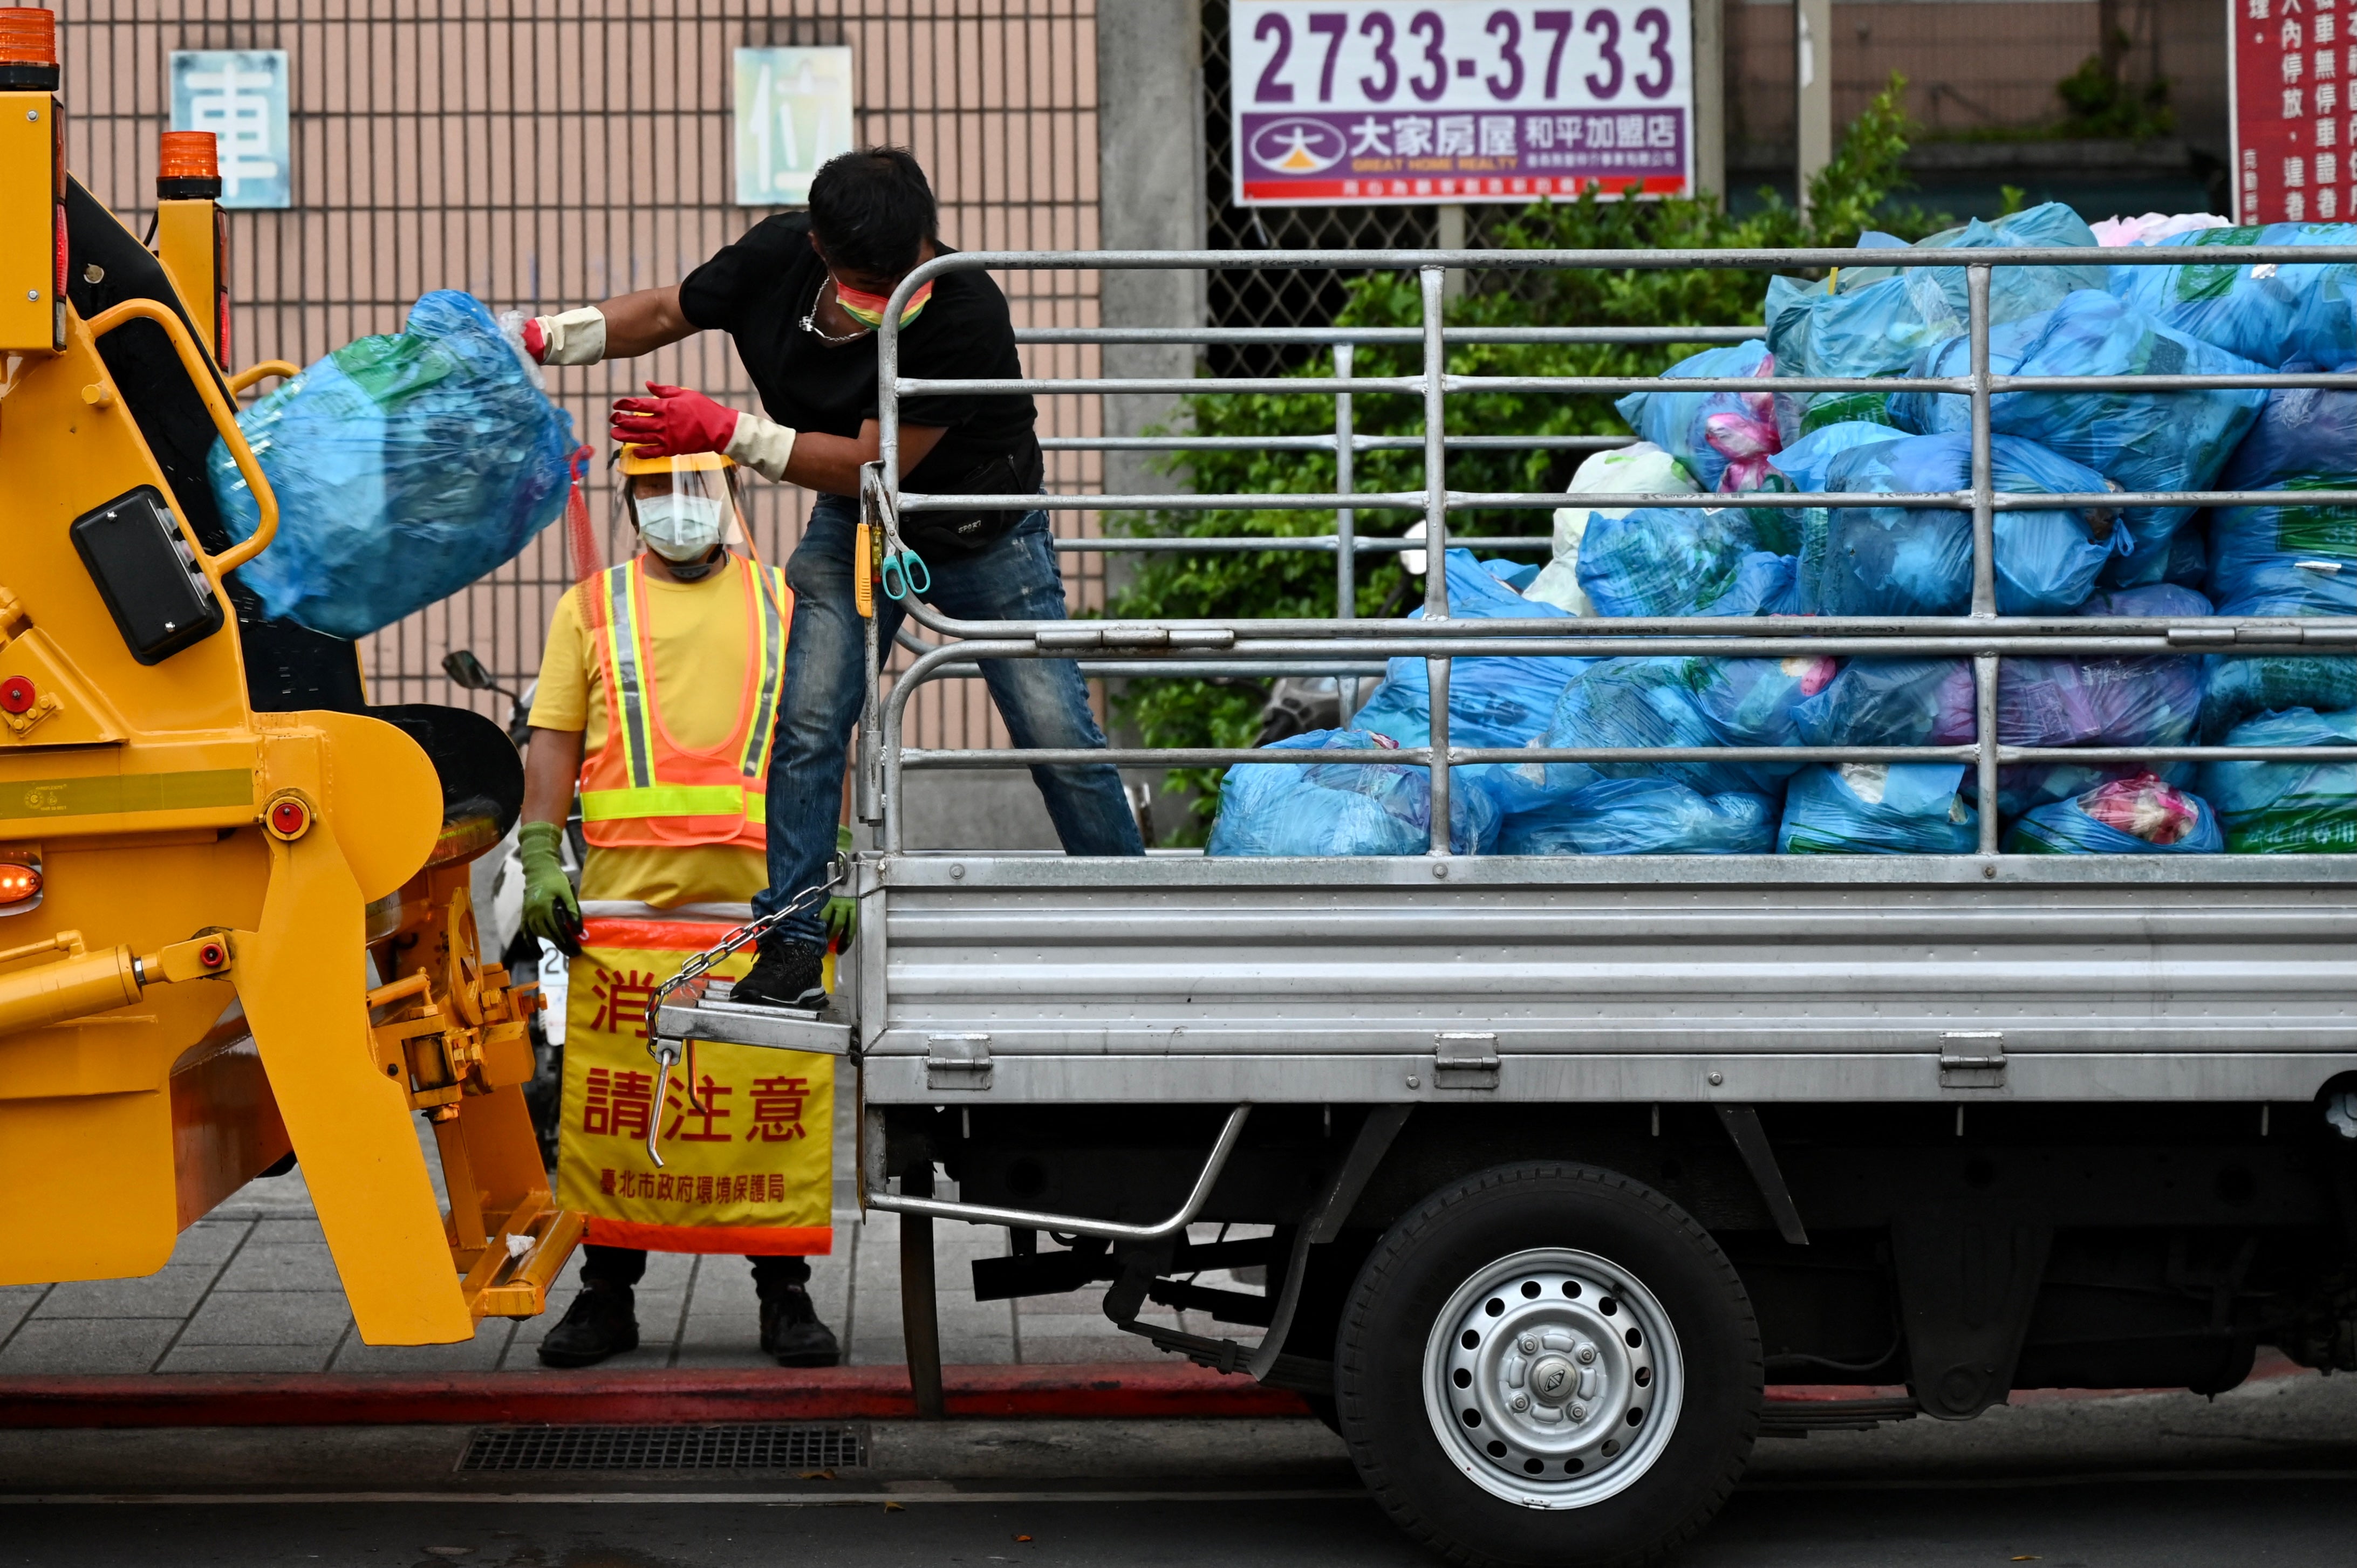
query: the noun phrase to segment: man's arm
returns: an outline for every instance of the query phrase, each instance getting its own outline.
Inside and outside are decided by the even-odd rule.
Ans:
[[[562,825],[567,821],[585,746],[585,732],[533,726],[525,760],[525,789],[521,818],[523,822],[548,822]]]
[[[625,294],[600,304],[532,319],[522,328],[524,351],[537,362],[552,366],[584,365],[612,359],[635,357],[681,340],[700,329],[687,320],[680,305],[678,285]]]
[[[608,300],[597,307],[606,318],[605,359],[634,358],[679,341],[700,330],[687,320],[681,307],[678,284],[630,293]]]
[[[857,436],[849,438],[813,432],[799,432],[792,436],[790,456],[780,474],[770,477],[830,494],[856,497],[859,492],[858,472],[863,464],[877,460],[880,455],[879,422],[869,420],[864,423]],[[903,477],[920,464],[946,433],[945,427],[902,425],[899,434],[899,468]],[[748,465],[767,471],[759,462]]]
[[[569,810],[584,746],[584,732],[533,726],[525,763],[525,793],[518,835],[518,858],[524,878],[522,921],[524,930],[571,956],[580,956],[583,923],[577,897],[564,870],[559,843]]]

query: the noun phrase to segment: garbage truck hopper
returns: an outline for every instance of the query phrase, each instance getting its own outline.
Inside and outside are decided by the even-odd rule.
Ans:
[[[65,171],[54,88],[20,70],[0,90],[0,469],[8,482],[0,567],[0,1150],[20,1198],[0,1208],[0,1283],[141,1275],[163,1266],[179,1231],[254,1176],[300,1163],[363,1339],[379,1345],[463,1341],[480,1316],[534,1315],[581,1230],[553,1201],[520,1090],[534,1067],[525,1022],[535,998],[479,953],[467,865],[513,824],[522,794],[516,752],[492,722],[456,708],[369,705],[354,644],[268,619],[231,574],[272,542],[276,502],[232,420],[232,396],[281,364],[227,376],[222,230],[201,171],[167,168],[154,252]],[[205,457],[221,440],[258,499],[262,527],[233,544],[205,484]],[[438,1202],[416,1127],[431,1122],[449,1196]]]

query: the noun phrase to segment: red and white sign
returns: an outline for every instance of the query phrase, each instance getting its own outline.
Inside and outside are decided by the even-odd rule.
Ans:
[[[2345,220],[2357,215],[2357,172],[2349,166],[2353,119],[2348,87],[2357,70],[2356,0],[2227,0],[2234,173],[2234,216],[2240,224]]]
[[[1577,194],[1592,188],[1608,196],[1663,196],[1692,188],[1692,25],[1688,0],[1234,0],[1230,9],[1236,205],[1430,204]]]

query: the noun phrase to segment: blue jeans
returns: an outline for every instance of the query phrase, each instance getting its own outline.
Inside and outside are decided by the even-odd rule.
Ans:
[[[769,887],[752,901],[757,914],[766,915],[819,879],[834,848],[847,742],[863,709],[866,628],[854,605],[852,570],[857,504],[847,498],[820,497],[786,571],[795,595],[783,694],[767,788]],[[952,618],[969,620],[1065,618],[1067,607],[1046,514],[1035,510],[1002,540],[974,557],[931,561],[928,602]],[[985,660],[979,661],[988,689],[1017,747],[1103,747],[1106,740],[1088,704],[1085,682],[1069,660]],[[1117,771],[1110,764],[1034,767],[1031,772],[1065,852],[1082,855],[1140,855],[1144,845]],[[822,907],[815,904],[776,928],[790,942],[823,941]],[[878,633],[888,650],[906,611],[878,591],[875,602]]]

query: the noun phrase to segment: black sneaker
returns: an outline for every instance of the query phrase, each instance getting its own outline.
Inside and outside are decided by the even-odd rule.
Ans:
[[[612,1356],[636,1349],[640,1341],[632,1292],[627,1288],[585,1287],[576,1297],[563,1319],[543,1340],[537,1350],[542,1364],[564,1369],[592,1366]]]
[[[814,1010],[823,1008],[828,1000],[823,983],[823,945],[764,937],[758,946],[756,961],[748,974],[735,983],[729,1000],[754,1005]]]
[[[841,1359],[838,1341],[832,1330],[820,1322],[805,1288],[789,1285],[760,1301],[760,1348],[773,1355],[781,1367],[819,1368],[836,1366]]]

